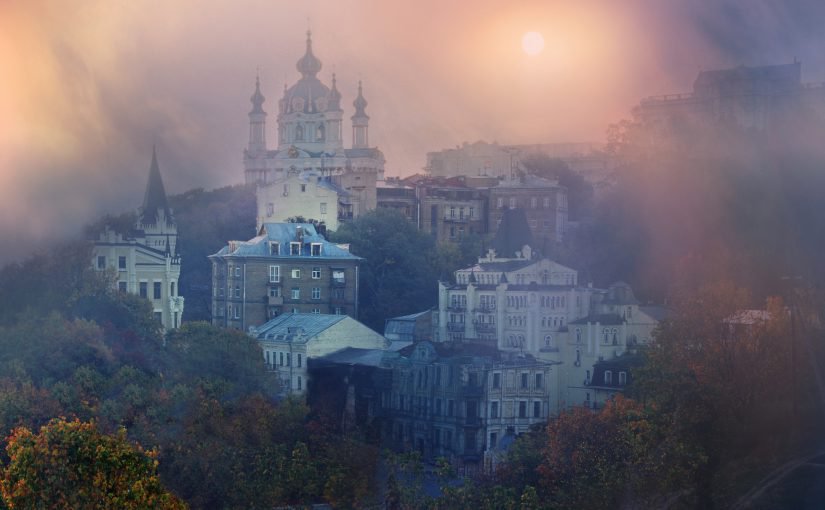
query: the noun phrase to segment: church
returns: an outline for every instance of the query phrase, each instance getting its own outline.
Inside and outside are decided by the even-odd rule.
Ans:
[[[300,215],[307,220],[325,221],[327,227],[334,228],[338,220],[347,221],[377,207],[376,181],[383,180],[385,159],[382,152],[369,144],[369,117],[366,112],[367,103],[360,80],[358,86],[358,94],[353,103],[351,148],[345,148],[343,136],[344,111],[341,106],[342,97],[337,88],[335,73],[331,78],[331,87],[317,78],[323,63],[313,54],[311,32],[307,32],[306,50],[295,66],[302,77],[290,87],[285,86],[282,98],[278,102],[277,127],[277,148],[271,149],[267,146],[265,100],[258,77],[251,100],[249,143],[244,152],[245,183],[257,183],[258,223],[282,222]]]

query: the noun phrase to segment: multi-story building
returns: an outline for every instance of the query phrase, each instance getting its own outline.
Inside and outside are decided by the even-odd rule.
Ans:
[[[567,190],[556,182],[534,176],[528,175],[517,179],[502,181],[498,186],[490,188],[488,222],[491,231],[496,230],[501,221],[504,211],[508,209],[520,209],[524,211],[534,239],[533,247],[548,254],[553,243],[562,241],[567,228],[568,218]]]
[[[285,175],[269,185],[256,187],[257,213],[257,230],[265,223],[279,223],[301,218],[308,222],[311,220],[323,223],[328,230],[337,230],[339,218],[339,198],[347,194],[332,182],[331,178],[314,171],[296,172],[288,171]]]
[[[482,234],[488,233],[488,227],[486,213],[488,192],[483,189],[457,185],[431,185],[417,187],[420,206],[420,230],[432,235],[437,242],[458,242],[467,235]]]
[[[249,333],[258,340],[262,348],[265,362],[268,369],[277,372],[283,393],[302,394],[307,390],[308,376],[307,366],[309,360],[348,348],[384,350],[390,343],[383,336],[352,318],[344,315],[312,314],[300,314],[288,313],[277,317],[260,326],[251,328]]]
[[[358,267],[361,259],[351,254],[347,246],[329,242],[317,232],[314,225],[305,223],[264,223],[256,237],[248,241],[231,241],[219,251],[209,257],[212,262],[212,302],[213,324],[242,329],[260,325],[283,313],[331,314],[358,317]]]
[[[324,179],[328,178],[336,187],[347,192],[338,194],[338,217],[344,220],[353,218],[376,207],[376,181],[383,179],[385,159],[381,151],[369,145],[369,117],[365,110],[367,105],[360,81],[352,118],[352,143],[350,148],[344,148],[342,99],[333,73],[330,88],[316,78],[322,67],[321,61],[313,54],[311,34],[307,33],[305,54],[296,64],[302,78],[285,90],[278,104],[278,132],[276,149],[268,148],[266,136],[266,113],[263,107],[265,99],[260,89],[260,82],[257,78],[255,91],[251,98],[249,142],[244,152],[245,181],[263,186],[274,186],[275,190],[264,194],[272,198],[273,207],[281,216],[292,217],[304,214],[288,209],[296,205],[292,200],[278,201],[281,182],[287,176],[310,170],[315,172]]]
[[[184,298],[178,294],[178,284],[181,267],[181,258],[177,251],[177,226],[168,203],[154,148],[142,207],[138,210],[136,226],[131,232],[116,232],[109,227],[104,228],[94,243],[92,264],[97,270],[114,272],[117,287],[120,291],[133,293],[149,300],[156,320],[166,329],[174,329],[180,325],[184,307]]]

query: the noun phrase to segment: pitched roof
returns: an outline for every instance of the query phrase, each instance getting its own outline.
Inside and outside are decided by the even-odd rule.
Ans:
[[[380,349],[368,349],[348,347],[326,355],[316,358],[315,362],[330,363],[350,365],[356,365],[377,367],[381,366],[382,361],[387,354],[386,350]]]
[[[291,342],[304,343],[334,325],[348,318],[346,315],[312,314],[299,314],[288,313],[279,316],[254,329],[253,334],[259,340],[279,340]]]
[[[502,218],[491,245],[498,255],[502,257],[512,257],[517,252],[522,250],[523,246],[533,244],[533,238],[524,209],[516,209],[505,209]]]

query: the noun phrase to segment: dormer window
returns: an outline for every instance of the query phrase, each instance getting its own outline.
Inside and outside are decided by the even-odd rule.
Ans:
[[[290,242],[290,255],[291,255],[295,256],[300,255],[300,243],[298,242]]]
[[[311,256],[321,256],[322,243],[312,243],[311,246]]]
[[[624,371],[620,371],[618,375],[618,379],[619,385],[623,386],[627,384],[627,373]]]
[[[608,385],[612,384],[612,371],[609,370],[605,370],[604,375],[604,385]]]
[[[276,256],[280,254],[280,247],[279,242],[270,242],[269,245],[270,251],[270,255],[276,255]]]

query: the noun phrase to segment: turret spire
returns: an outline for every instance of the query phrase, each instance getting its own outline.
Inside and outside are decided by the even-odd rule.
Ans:
[[[168,205],[167,198],[157,159],[155,146],[153,145],[152,159],[150,167],[149,178],[147,184],[140,216],[140,221],[145,224],[155,224],[158,220],[158,212],[162,210],[167,221],[171,221],[172,217],[171,212]]]
[[[260,82],[259,75],[257,72],[256,75],[255,90],[250,99],[253,107],[250,114],[257,113],[265,113],[262,106],[265,101],[265,97],[263,95],[260,90]]]

